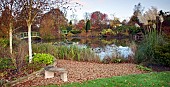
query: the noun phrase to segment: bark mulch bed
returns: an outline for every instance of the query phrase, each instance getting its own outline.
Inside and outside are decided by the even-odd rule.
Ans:
[[[138,69],[137,69],[135,64],[127,63],[122,63],[116,64],[118,63],[112,64],[102,64],[96,63],[84,62],[80,62],[68,60],[57,60],[57,64],[56,65],[57,67],[61,67],[67,69],[68,73],[68,82],[63,82],[61,79],[60,81],[60,77],[58,73],[54,73],[56,74],[54,78],[46,79],[45,79],[43,75],[42,75],[31,80],[28,80],[24,82],[20,82],[19,84],[16,84],[12,87],[21,87],[38,86],[43,86],[51,84],[57,84],[59,85],[67,83],[76,82],[82,82],[88,80],[96,79],[99,78],[103,78],[115,76],[119,76],[133,74],[138,74],[145,73],[145,72]]]

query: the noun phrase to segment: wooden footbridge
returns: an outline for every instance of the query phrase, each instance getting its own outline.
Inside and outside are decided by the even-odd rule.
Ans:
[[[21,33],[17,33],[16,36],[18,38],[22,40],[23,39],[27,39],[28,37],[28,32],[19,32]],[[40,38],[41,40],[40,33],[38,32],[31,32],[31,37],[36,38]]]

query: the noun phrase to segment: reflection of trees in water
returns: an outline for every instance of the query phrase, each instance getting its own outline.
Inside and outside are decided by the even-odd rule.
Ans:
[[[80,42],[82,43],[80,44],[86,44],[87,46],[94,47],[101,47],[103,45],[100,39],[98,38],[82,38]]]
[[[70,41],[79,41],[80,44],[87,44],[85,45],[89,46],[93,48],[98,47],[103,47],[107,45],[116,44],[114,45],[121,46],[119,45],[123,46],[127,46],[130,42],[129,38],[124,39],[120,39],[110,38],[109,39],[103,38],[74,38]]]
[[[102,41],[102,44],[107,45],[116,44],[114,45],[121,46],[127,46],[131,41],[130,42],[129,38],[121,39],[112,38],[108,39],[104,39],[100,40]]]
[[[114,44],[118,46],[127,46],[130,42],[131,41],[127,38],[125,39],[116,39],[116,42]]]
[[[114,38],[110,39],[102,39],[101,38],[102,44],[109,45],[114,44],[116,41],[116,39],[112,39]]]
[[[82,40],[78,38],[74,38],[70,40],[73,42],[80,42]]]
[[[110,39],[102,38],[69,38],[65,39],[57,39],[50,41],[44,41],[47,42],[65,42],[67,39],[67,42],[79,42],[79,44],[84,44],[88,46],[93,48],[100,47],[105,47],[107,45],[116,44],[114,45],[121,46],[126,46],[130,44],[132,42],[128,39],[130,38],[123,39],[109,38]]]

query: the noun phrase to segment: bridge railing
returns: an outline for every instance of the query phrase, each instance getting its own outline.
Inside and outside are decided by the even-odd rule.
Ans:
[[[17,38],[23,39],[28,38],[28,32],[21,32],[17,34],[16,33]],[[40,35],[40,33],[38,32],[31,32],[31,37],[36,37],[41,38]]]

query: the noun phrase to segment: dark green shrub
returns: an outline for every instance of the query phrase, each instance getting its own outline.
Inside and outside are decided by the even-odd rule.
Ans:
[[[0,58],[0,69],[14,69],[15,67],[14,65],[13,67],[12,59],[8,58]]]
[[[79,30],[71,30],[72,35],[73,34],[77,34],[82,32]]]
[[[86,24],[85,28],[86,32],[87,33],[91,26],[90,24],[90,20],[89,19],[86,23]]]
[[[156,63],[168,66],[170,66],[170,43],[166,44],[162,45],[164,46],[157,45],[154,49],[155,54],[154,57],[155,57],[154,60]]]
[[[70,26],[67,26],[66,30],[67,28],[67,31],[71,31],[72,29],[72,25],[68,25]]]
[[[143,32],[144,33],[142,28],[140,28],[133,26],[129,26],[129,30],[128,30],[130,34],[134,35],[140,32]]]
[[[37,53],[39,54],[35,54],[33,57],[33,62],[35,63],[44,64],[49,65],[47,64],[52,64],[54,61],[54,56],[53,56],[49,54]]]
[[[75,42],[80,42],[81,39],[77,38],[74,38],[70,41]]]

